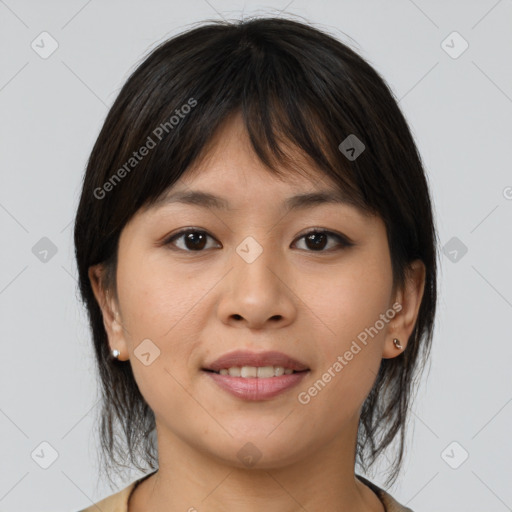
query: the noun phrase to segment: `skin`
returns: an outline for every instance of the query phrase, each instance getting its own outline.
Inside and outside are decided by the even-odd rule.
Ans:
[[[159,471],[136,488],[129,501],[129,512],[162,511],[260,511],[277,512],[339,510],[383,512],[385,508],[375,494],[354,476],[355,446],[360,409],[373,384],[382,358],[394,358],[405,349],[419,310],[426,272],[422,261],[412,262],[406,286],[393,291],[391,261],[384,222],[378,217],[368,216],[346,204],[326,204],[284,214],[280,204],[291,195],[335,187],[319,170],[309,167],[312,179],[290,172],[284,181],[269,173],[253,152],[239,116],[235,116],[218,131],[206,156],[180,178],[172,190],[203,190],[226,198],[231,204],[231,212],[175,203],[138,211],[120,234],[116,300],[101,287],[102,265],[91,267],[89,274],[96,298],[101,306],[110,347],[120,350],[119,359],[131,364],[139,389],[155,414],[159,452]],[[246,401],[224,392],[201,369],[205,364],[236,348],[254,351],[279,350],[305,362],[311,370],[298,386],[267,401]],[[298,402],[297,394],[308,389],[351,345],[356,336],[377,321],[397,301],[403,308],[306,406]],[[161,242],[182,228],[204,229],[210,236],[201,253],[183,237],[166,246]],[[319,250],[302,236],[318,227],[348,236],[355,244],[346,248],[331,236]],[[264,250],[256,260],[248,264],[235,250],[246,236],[252,236]],[[150,365],[143,365],[134,352],[142,340],[150,339],[161,353]],[[262,455],[255,466],[248,468],[236,455],[247,442],[253,443]],[[395,348],[393,338],[401,340],[402,350]]]

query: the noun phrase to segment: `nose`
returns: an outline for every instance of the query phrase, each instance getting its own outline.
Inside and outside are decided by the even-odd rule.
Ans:
[[[281,328],[293,322],[297,313],[296,304],[298,299],[293,291],[293,278],[284,258],[277,258],[269,248],[264,249],[255,259],[246,256],[255,248],[249,243],[248,247],[241,244],[231,261],[232,268],[223,281],[219,303],[217,311],[222,322],[234,326],[254,329]],[[249,251],[243,250],[249,247]]]

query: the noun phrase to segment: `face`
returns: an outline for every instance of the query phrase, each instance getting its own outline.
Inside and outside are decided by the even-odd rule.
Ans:
[[[337,192],[332,182],[311,167],[310,178],[289,173],[281,180],[267,171],[253,152],[239,117],[235,117],[217,133],[209,153],[174,185],[169,193],[200,191],[223,198],[226,208],[168,201],[138,212],[123,230],[120,238],[117,275],[117,302],[102,307],[110,347],[121,351],[120,359],[131,365],[140,390],[155,414],[159,439],[182,443],[217,460],[236,466],[247,464],[243,451],[261,458],[260,467],[276,467],[304,460],[326,449],[333,441],[353,445],[361,407],[374,382],[382,359],[400,355],[392,340],[399,338],[404,350],[415,321],[423,289],[423,267],[417,264],[406,287],[393,291],[392,270],[385,226],[380,218],[366,215],[346,203],[326,202],[286,208],[286,201],[293,196],[315,192]],[[236,385],[230,392],[204,368],[223,355],[237,350],[259,353],[276,350],[303,363],[308,370],[285,378],[290,386],[278,393],[245,396]],[[90,276],[99,303],[103,293],[98,283],[99,267],[91,267]]]

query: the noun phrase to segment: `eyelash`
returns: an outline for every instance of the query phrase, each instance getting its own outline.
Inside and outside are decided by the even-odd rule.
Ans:
[[[316,228],[299,236],[296,240],[300,240],[312,234],[324,234],[330,237],[336,238],[341,246],[341,249],[350,247],[354,245],[348,238],[340,234],[330,231],[318,228]],[[213,239],[215,238],[202,229],[186,228],[168,237],[161,245],[167,246],[174,245],[173,242],[187,234],[194,233],[204,234]],[[197,250],[198,251],[173,247],[172,250],[175,250],[192,253],[196,253],[205,252],[207,249]],[[325,250],[325,249],[314,251],[316,250],[300,249],[308,252],[318,253],[327,252],[332,252],[333,248]]]

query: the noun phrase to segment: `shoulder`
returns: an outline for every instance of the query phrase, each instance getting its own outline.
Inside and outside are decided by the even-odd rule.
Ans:
[[[103,512],[127,512],[127,506],[129,497],[137,482],[136,480],[120,491],[107,497],[96,503],[77,512],[98,512],[99,509]]]
[[[158,469],[153,472],[147,474],[133,482],[121,490],[84,509],[77,512],[98,512],[99,509],[102,512],[128,512],[128,501],[134,489],[142,482],[158,471]]]
[[[366,485],[373,491],[375,492],[383,504],[385,508],[386,512],[413,512],[412,509],[406,507],[397,502],[391,495],[370,481],[360,475],[356,475],[358,479],[362,481]]]

